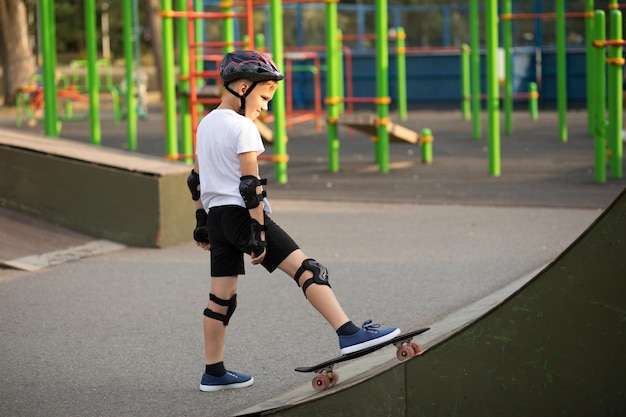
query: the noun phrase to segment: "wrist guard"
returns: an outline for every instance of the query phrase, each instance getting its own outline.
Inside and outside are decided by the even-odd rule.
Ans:
[[[203,243],[209,243],[207,221],[208,216],[204,209],[198,209],[195,214],[196,218],[196,226],[193,232],[193,236],[195,241]]]
[[[248,247],[251,253],[253,253],[258,256],[262,254],[264,250],[267,246],[267,242],[261,239],[261,232],[265,230],[265,226],[260,224],[256,219],[251,219],[251,235],[250,239],[248,243]]]

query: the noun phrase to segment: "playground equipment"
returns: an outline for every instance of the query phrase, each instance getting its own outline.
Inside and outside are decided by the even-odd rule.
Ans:
[[[501,99],[505,99],[505,134],[512,134],[511,121],[513,108],[512,103],[513,99],[524,99],[528,101],[529,115],[532,120],[537,120],[538,116],[538,102],[539,96],[537,82],[529,82],[529,91],[526,93],[522,92],[512,93],[512,76],[508,76],[504,81],[506,94],[498,96]],[[461,108],[464,120],[471,120],[472,116],[472,101],[470,77],[471,75],[470,65],[471,49],[468,44],[464,44],[461,49],[461,89],[462,93]],[[511,68],[510,55],[507,60],[507,67]],[[486,95],[481,94],[480,100],[486,99]],[[505,72],[510,73],[509,69]]]
[[[505,57],[505,97],[504,106],[506,110],[505,127],[505,132],[509,135],[512,131],[512,122],[511,118],[512,100],[512,88],[511,84],[512,74],[512,65],[511,57],[513,44],[512,39],[512,21],[519,19],[555,19],[556,29],[557,53],[557,105],[559,116],[559,139],[564,142],[567,141],[567,125],[566,121],[567,109],[567,90],[566,79],[567,75],[566,56],[565,50],[566,46],[566,18],[589,18],[589,10],[586,12],[565,12],[565,1],[556,1],[556,13],[512,13],[512,0],[504,0],[502,14]]]
[[[218,104],[220,100],[219,75],[218,69],[222,53],[238,47],[264,49],[264,44],[256,45],[260,38],[252,32],[253,1],[219,3],[220,12],[203,12],[203,2],[188,0],[179,0],[176,11],[172,10],[172,1],[162,1],[164,78],[164,115],[166,122],[167,158],[184,160],[190,164],[195,147],[195,133],[204,105]],[[289,158],[286,151],[286,129],[294,123],[315,117],[318,130],[321,126],[320,56],[318,52],[308,51],[284,52],[282,26],[282,2],[270,1],[270,14],[272,46],[271,50],[273,59],[288,75],[286,83],[280,83],[272,104],[273,113],[263,120],[275,123],[273,134],[261,121],[257,124],[264,139],[274,145],[274,156],[264,157],[274,162],[277,182],[284,184],[287,180],[286,165]],[[377,14],[377,33],[375,37],[377,44],[377,97],[366,99],[343,96],[343,76],[340,40],[337,22],[337,5],[335,1],[325,2],[328,35],[326,49],[328,123],[329,127],[329,167],[332,172],[338,172],[338,149],[337,124],[344,104],[361,100],[376,103],[378,115],[362,127],[368,132],[373,124],[376,130],[375,154],[381,172],[388,172],[388,151],[390,131],[394,139],[398,138],[414,143],[427,143],[427,148],[431,146],[432,134],[425,135],[423,140],[418,140],[420,135],[391,124],[389,119],[388,72],[388,40],[386,15],[387,3],[382,0],[377,5],[381,12]],[[292,78],[288,76],[295,71],[306,71],[313,74],[315,86],[315,110],[301,115],[293,109]],[[207,19],[219,19],[223,27],[221,41],[205,41],[198,28],[198,23]],[[174,83],[173,22],[175,18],[178,22],[178,56],[180,60],[178,84]],[[183,149],[179,154],[175,114],[177,93],[180,103],[180,118]],[[246,20],[245,28],[248,32],[240,42],[235,39],[234,19]],[[404,31],[398,30],[398,53],[404,53]],[[299,60],[313,60],[313,65],[293,64]],[[406,97],[404,99],[402,117],[406,117]],[[215,85],[206,86],[207,80],[216,80]],[[212,62],[210,70],[206,68],[206,62]],[[221,47],[220,54],[210,53]],[[303,1],[295,0],[287,3],[299,3]],[[202,94],[202,90],[211,92],[207,95]],[[399,86],[405,94],[406,87]]]
[[[219,65],[223,52],[233,50],[237,47],[254,48],[255,37],[253,31],[253,5],[251,0],[242,3],[224,2],[220,4],[221,12],[203,12],[203,2],[190,0],[177,0],[177,11],[172,10],[172,1],[162,1],[161,14],[163,25],[163,62],[164,114],[166,134],[166,158],[176,160],[181,159],[188,163],[192,163],[195,146],[195,133],[204,105],[217,105],[220,100],[221,89],[218,82],[214,85],[205,84],[206,79],[219,80]],[[276,145],[277,154],[275,158],[278,182],[286,182],[286,164],[286,154],[284,126],[284,94],[280,84],[273,101],[274,110],[281,109],[275,121],[275,134],[271,135],[263,125],[257,124],[265,137]],[[204,41],[202,30],[202,22],[209,19],[221,20],[223,28],[221,41]],[[234,19],[246,19],[247,32],[246,41],[235,41]],[[178,79],[175,75],[174,44],[174,19],[177,19],[178,53],[180,62]],[[182,155],[178,150],[178,134],[176,116],[177,90],[180,101],[180,113],[182,144]],[[276,27],[272,38],[275,43],[278,36],[282,42],[282,35]],[[282,56],[275,53],[273,59],[281,66]],[[215,69],[211,70],[204,69],[207,62],[212,62]],[[271,11],[280,7],[280,3],[274,2],[270,5]],[[235,7],[245,7],[245,13],[235,13]],[[219,49],[221,53],[208,53],[205,51]]]
[[[325,101],[327,105],[328,117],[328,165],[331,172],[339,172],[339,149],[338,124],[345,124],[351,127],[372,134],[375,130],[375,158],[381,173],[389,173],[389,145],[391,137],[414,143],[419,143],[418,134],[400,126],[392,124],[389,117],[389,105],[391,101],[388,82],[389,74],[388,25],[387,0],[377,0],[375,17],[376,73],[376,98],[363,98],[343,97],[342,86],[343,75],[339,43],[335,40],[340,38],[338,32],[337,5],[333,2],[326,3],[327,77],[327,93]],[[356,116],[341,114],[343,103],[356,102],[371,102],[376,105],[377,115]],[[432,161],[432,135],[428,134],[426,154],[430,155],[428,162]],[[403,32],[401,29],[399,52],[404,53],[405,49]],[[401,76],[406,74],[399,70]]]
[[[44,115],[44,133],[50,137],[59,137],[60,126],[57,105],[57,98],[82,101],[88,104],[88,115],[90,122],[90,136],[92,144],[101,145],[100,102],[99,94],[102,88],[111,93],[116,123],[121,119],[120,102],[117,89],[113,85],[109,75],[105,76],[105,84],[100,84],[98,70],[105,64],[97,59],[97,40],[95,0],[85,0],[84,5],[85,39],[87,59],[76,66],[85,69],[85,80],[84,89],[75,87],[58,89],[56,79],[57,60],[56,55],[54,5],[54,0],[41,0],[39,8],[41,14],[39,23],[41,31],[43,64],[42,68]],[[136,126],[137,118],[136,105],[138,88],[134,86],[139,79],[137,33],[137,0],[124,2],[124,46],[126,61],[126,85],[133,88],[126,88],[125,101],[127,109],[127,123],[128,149],[132,151],[136,150]],[[64,120],[74,117],[70,107],[65,106]],[[81,94],[86,92],[86,100]]]
[[[88,113],[75,114],[74,104],[79,103],[88,106],[90,102],[89,97],[85,95],[91,90],[86,77],[88,61],[84,60],[75,60],[70,65],[71,75],[56,73],[55,83],[57,99],[57,132],[61,131],[61,121],[83,120],[89,117]],[[114,117],[114,124],[118,127],[124,114],[128,115],[128,106],[123,98],[127,96],[125,78],[120,85],[114,85],[111,61],[107,59],[98,59],[96,62],[97,74],[95,78],[97,91],[109,94]],[[42,74],[35,74],[28,85],[21,88],[18,92],[16,115],[16,126],[21,126],[22,117],[26,118],[30,124],[34,124],[38,118],[43,117],[44,103],[44,86]],[[139,116],[145,118],[147,114],[146,103],[146,78],[145,74],[138,80],[133,78],[135,89],[134,95],[139,99],[137,112]]]
[[[614,7],[610,14],[611,20],[611,40],[606,40],[605,12],[597,9],[594,14],[594,53],[592,59],[593,71],[590,75],[594,84],[593,105],[590,110],[595,138],[594,142],[595,156],[594,175],[596,183],[605,183],[607,175],[607,152],[609,156],[610,173],[613,178],[623,178],[623,143],[622,139],[623,117],[623,91],[622,87],[624,62],[622,50],[626,42],[622,37],[622,15],[620,10]],[[606,91],[608,91],[608,122],[606,118]],[[608,76],[608,90],[607,88],[606,67],[607,63],[609,65]]]
[[[87,77],[83,77],[89,64],[87,60],[76,60],[71,63],[70,67],[72,71],[72,86],[80,92],[89,93],[91,87],[87,81],[87,78],[91,81],[95,81],[95,87],[100,93],[104,92],[110,95],[113,110],[115,125],[119,125],[122,117],[121,102],[118,87],[113,82],[112,66],[109,59],[96,59],[96,77]],[[72,115],[68,115],[71,120]]]
[[[603,161],[604,149],[605,123],[604,98],[599,96],[604,93],[603,79],[592,77],[602,77],[600,73],[604,73],[600,63],[601,58],[591,59],[599,53],[593,50],[621,46],[621,34],[612,33],[613,40],[607,42],[596,32],[596,40],[592,45],[593,31],[605,31],[603,23],[593,23],[593,0],[586,1],[585,12],[566,12],[564,0],[556,0],[555,13],[530,13],[512,14],[511,0],[504,0],[502,18],[503,22],[505,45],[505,70],[504,105],[507,115],[505,119],[505,130],[508,134],[512,130],[510,114],[513,96],[511,86],[512,70],[510,50],[512,46],[510,21],[517,19],[556,18],[557,58],[557,104],[559,116],[558,134],[561,141],[567,142],[567,91],[566,87],[567,73],[565,57],[565,18],[586,18],[587,58],[587,94],[590,130],[596,137],[596,182],[605,182],[601,173],[605,170]],[[489,123],[489,174],[495,176],[500,176],[500,138],[498,69],[497,62],[498,47],[497,0],[487,0],[485,10],[487,49],[487,107]],[[475,140],[480,138],[480,80],[478,76],[480,72],[480,57],[477,49],[479,45],[477,38],[478,0],[470,0],[471,82],[465,78],[464,83],[471,83],[473,132]],[[618,116],[618,96],[621,98],[621,77],[615,69],[610,77],[613,81],[609,91],[614,97],[609,99],[613,109],[613,118],[609,117],[611,168],[613,177],[621,178],[621,162],[622,158],[621,143],[621,109]],[[612,66],[623,66],[623,59],[616,53],[619,48],[609,49],[612,54],[609,59]],[[615,0],[611,0],[609,7],[616,17],[620,7]],[[610,25],[621,28],[621,13],[620,18]],[[619,95],[615,90],[620,83]],[[528,94],[532,97],[536,94],[532,91]]]

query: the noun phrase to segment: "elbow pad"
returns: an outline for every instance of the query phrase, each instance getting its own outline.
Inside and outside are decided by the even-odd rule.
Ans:
[[[251,209],[256,208],[263,199],[267,195],[264,189],[261,194],[257,194],[256,190],[258,186],[265,185],[267,184],[267,179],[259,179],[256,177],[251,175],[241,176],[240,180],[239,191],[244,201],[245,205],[247,209]]]
[[[200,178],[198,173],[197,173],[192,169],[187,179],[187,184],[191,193],[193,201],[197,201],[200,197],[200,192],[198,188],[200,184]]]

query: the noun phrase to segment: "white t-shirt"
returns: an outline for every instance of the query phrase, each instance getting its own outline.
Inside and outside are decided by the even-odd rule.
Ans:
[[[258,129],[253,121],[231,110],[225,109],[215,109],[203,118],[198,126],[196,138],[196,153],[200,171],[201,199],[204,207],[207,211],[212,207],[227,205],[237,205],[245,207],[245,203],[239,192],[241,173],[239,154],[249,152],[255,152],[260,155],[265,149]],[[266,212],[271,212],[268,202],[264,200],[264,207]]]

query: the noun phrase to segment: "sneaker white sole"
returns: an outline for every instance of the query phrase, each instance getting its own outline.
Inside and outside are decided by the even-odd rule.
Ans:
[[[383,344],[399,335],[401,332],[400,328],[386,335],[379,338],[370,340],[362,343],[344,348],[340,350],[341,354],[344,355],[357,352],[368,348]]]
[[[212,392],[230,389],[244,388],[252,385],[254,381],[254,378],[252,378],[248,381],[238,383],[223,385],[204,385],[200,384],[199,389],[204,392]]]

